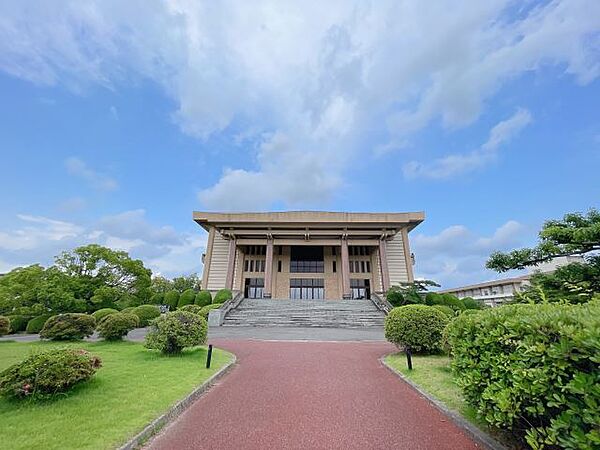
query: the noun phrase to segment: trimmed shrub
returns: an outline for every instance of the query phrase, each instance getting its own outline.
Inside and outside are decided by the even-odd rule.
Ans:
[[[31,316],[17,315],[10,315],[8,317],[10,321],[10,334],[19,333],[26,331],[27,324],[31,318]]]
[[[40,337],[44,339],[59,340],[77,340],[92,335],[96,324],[94,317],[90,315],[78,313],[68,313],[53,316],[48,319],[44,325],[40,333]]]
[[[26,332],[30,334],[39,334],[42,329],[44,325],[48,318],[52,317],[52,314],[46,314],[35,317],[28,322],[26,328]]]
[[[445,327],[449,321],[448,316],[439,310],[429,306],[423,305],[408,305],[392,309],[385,320],[385,338],[399,347],[408,347],[413,351],[419,353],[424,353],[439,352],[442,348],[442,335]]]
[[[188,289],[183,292],[179,298],[178,304],[178,308],[180,308],[186,305],[194,304],[194,302],[196,294],[194,290],[192,289]]]
[[[202,316],[185,311],[170,312],[160,317],[153,322],[152,327],[145,339],[145,347],[158,350],[165,354],[176,354],[181,352],[185,348],[205,344],[207,336],[208,326],[206,321]]]
[[[202,290],[196,294],[195,300],[194,304],[201,306],[206,306],[212,303],[212,297],[210,292],[205,290]]]
[[[97,327],[100,337],[106,340],[121,340],[127,333],[135,328],[140,321],[136,315],[129,313],[116,313],[103,317]]]
[[[122,313],[133,313],[136,307],[134,306],[130,306],[125,308],[120,311]]]
[[[220,303],[212,303],[214,304],[207,305],[203,307],[202,308],[199,313],[199,315],[200,315],[208,321],[208,317],[210,310],[219,308],[223,305]]]
[[[2,316],[0,316],[0,336],[7,335],[10,331],[10,321],[8,317]]]
[[[220,289],[215,295],[212,301],[213,304],[220,304],[225,302],[231,299],[232,298],[232,294],[231,290],[227,289]]]
[[[169,306],[169,310],[171,311],[175,311],[177,307],[179,299],[179,292],[178,292],[174,290],[166,293],[164,297],[164,303]]]
[[[447,332],[454,356],[452,367],[465,398],[489,424],[508,429],[523,437],[531,447],[538,449],[544,447],[571,449],[591,449],[600,447],[600,407],[600,368],[598,356],[600,352],[600,304],[592,303],[581,305],[540,304],[536,305],[511,305],[487,309],[476,314],[462,314],[452,322]]]
[[[98,322],[105,317],[111,314],[118,313],[119,311],[115,309],[111,308],[103,308],[96,311],[91,314],[97,322]]]
[[[152,304],[159,305],[166,303],[164,301],[165,295],[162,293],[157,293],[153,295],[152,295],[150,299],[150,303]]]
[[[101,366],[101,359],[82,349],[55,349],[32,355],[21,362],[11,366],[0,373],[0,395],[12,398],[30,398],[37,399],[49,397],[67,391],[80,382],[90,379]]]
[[[141,305],[137,307],[132,311],[139,319],[139,327],[147,327],[150,321],[160,316],[160,312],[157,306],[151,305]]]
[[[454,317],[455,315],[455,313],[453,309],[446,305],[433,305],[432,308],[436,309],[442,312],[447,315],[450,319]]]
[[[202,306],[201,306],[193,304],[189,305],[186,305],[180,308],[179,310],[184,311],[191,312],[195,314],[200,314],[203,308]]]
[[[482,303],[479,302],[470,297],[465,297],[460,300],[464,303],[463,304],[467,310],[478,310],[482,309]]]

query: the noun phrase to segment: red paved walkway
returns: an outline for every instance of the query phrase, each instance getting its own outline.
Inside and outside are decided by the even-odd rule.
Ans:
[[[237,366],[223,379],[155,439],[149,446],[154,449],[419,449],[474,449],[479,447],[410,387],[381,365],[377,358],[394,350],[388,343],[321,342],[214,341],[218,346],[235,353],[238,358]]]

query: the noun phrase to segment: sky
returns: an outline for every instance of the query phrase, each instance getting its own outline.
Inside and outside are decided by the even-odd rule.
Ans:
[[[332,210],[337,211],[425,211],[426,221],[410,233],[416,276],[432,279],[448,288],[499,277],[483,267],[490,252],[532,245],[544,220],[600,206],[600,2],[593,0],[451,2],[387,1],[177,1],[8,1],[0,2],[0,273],[34,263],[49,265],[58,253],[90,242],[128,251],[161,276],[201,273],[206,233],[192,221],[192,211]]]

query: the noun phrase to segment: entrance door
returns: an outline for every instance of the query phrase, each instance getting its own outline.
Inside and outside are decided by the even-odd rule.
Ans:
[[[370,299],[370,279],[350,279],[351,287],[352,299]]]
[[[264,278],[246,278],[245,283],[244,294],[245,298],[251,298],[255,299],[259,298],[263,298],[264,286]]]

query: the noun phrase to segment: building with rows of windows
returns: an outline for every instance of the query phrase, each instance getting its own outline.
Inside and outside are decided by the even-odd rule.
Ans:
[[[413,260],[409,247],[408,233],[424,220],[424,213],[351,213],[298,211],[294,212],[242,213],[213,213],[195,212],[192,217],[208,234],[207,248],[203,257],[204,269],[202,281],[203,288],[213,291],[225,288],[244,292],[245,298],[259,298],[327,300],[369,298],[372,292],[384,293],[392,285],[413,280]]]

